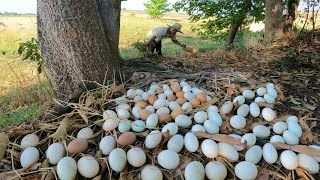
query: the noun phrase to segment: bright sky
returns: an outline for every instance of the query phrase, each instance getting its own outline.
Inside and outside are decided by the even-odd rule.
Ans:
[[[0,12],[4,13],[5,12],[27,13],[36,13],[37,5],[37,0],[0,0]],[[142,4],[148,2],[148,0],[128,0],[122,2],[122,8],[124,8],[128,10],[144,10],[144,5]],[[168,0],[168,2],[172,3],[178,1],[176,0]]]

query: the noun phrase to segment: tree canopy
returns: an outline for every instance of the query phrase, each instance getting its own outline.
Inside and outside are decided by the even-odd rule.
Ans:
[[[162,13],[168,12],[172,9],[169,8],[170,4],[167,0],[150,0],[146,3],[144,3],[144,5],[146,8],[146,13],[150,16],[154,18],[159,18],[164,14]]]

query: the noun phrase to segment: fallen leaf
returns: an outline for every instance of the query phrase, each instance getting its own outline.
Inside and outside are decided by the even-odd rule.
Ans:
[[[290,100],[290,102],[294,104],[295,105],[300,105],[301,103],[296,100],[299,98],[295,98],[291,97]]]
[[[270,179],[269,176],[270,178],[269,174],[269,170],[265,168],[263,168],[259,170],[259,174],[258,175],[257,180],[265,180]]]
[[[19,178],[18,174],[22,174],[28,172],[34,171],[34,170],[38,169],[38,167],[42,164],[40,163],[33,163],[35,164],[31,164],[31,165],[24,168],[23,168],[16,170],[9,171],[0,173],[0,180],[19,179],[17,178]],[[41,173],[40,175],[40,180],[41,178]]]
[[[87,125],[89,122],[89,120],[87,114],[85,113],[88,113],[80,109],[77,109],[77,111],[82,118],[85,122]]]

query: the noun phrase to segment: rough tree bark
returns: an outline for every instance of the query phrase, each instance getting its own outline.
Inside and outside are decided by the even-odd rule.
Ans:
[[[252,4],[251,5],[251,0],[245,0],[243,3],[242,8],[238,16],[236,17],[234,17],[234,22],[231,26],[229,30],[228,35],[225,41],[225,49],[227,50],[231,48],[233,43],[236,36],[237,31],[244,21],[248,12],[249,11]]]
[[[299,0],[288,0],[288,4],[287,2],[288,8],[288,14],[284,16],[283,17],[283,29],[284,37],[286,37],[288,38],[292,37],[293,31],[293,24],[296,18],[296,16],[298,12]]]
[[[37,9],[38,15],[38,32],[40,49],[50,76],[53,85],[58,95],[58,98],[66,102],[75,101],[87,89],[95,88],[93,81],[104,85],[108,80],[112,80],[115,76],[119,74],[119,56],[118,49],[120,17],[120,0],[80,0],[76,1],[68,0],[38,0],[38,5]]]
[[[268,44],[269,44],[282,38],[283,36],[283,30],[282,15],[283,7],[282,0],[266,0],[265,3],[266,8],[265,21],[265,27],[264,42]]]

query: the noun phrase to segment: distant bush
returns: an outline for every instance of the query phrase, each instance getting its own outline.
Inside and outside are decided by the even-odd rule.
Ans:
[[[150,16],[154,18],[160,18],[166,12],[168,12],[172,9],[168,8],[170,4],[167,0],[150,0],[146,3],[144,3],[144,5],[146,8],[146,13]]]

